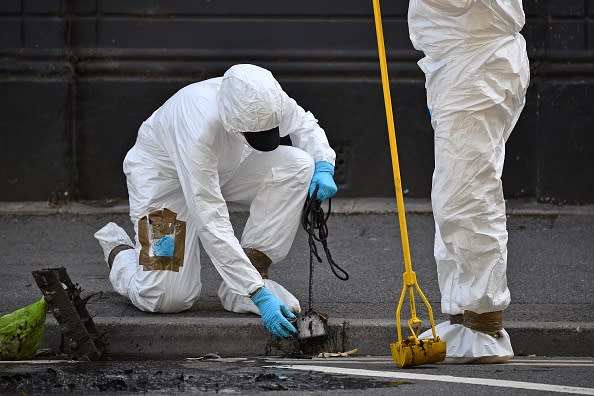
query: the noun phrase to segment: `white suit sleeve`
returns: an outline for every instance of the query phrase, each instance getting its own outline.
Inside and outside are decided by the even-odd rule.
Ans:
[[[299,148],[311,155],[315,162],[320,161],[325,161],[334,165],[336,157],[334,150],[330,146],[327,137],[324,131],[318,124],[317,120],[311,112],[307,112],[297,104],[295,100],[283,93],[282,104],[282,115],[279,130],[281,136],[289,135],[294,146]]]
[[[241,295],[249,295],[264,285],[262,278],[255,268],[250,263],[234,233],[229,217],[228,209],[220,189],[217,167],[218,159],[216,154],[217,136],[213,131],[205,130],[210,126],[199,117],[200,111],[189,99],[180,101],[174,111],[173,120],[175,147],[171,149],[183,193],[192,219],[197,226],[201,243],[222,278],[232,290]]]

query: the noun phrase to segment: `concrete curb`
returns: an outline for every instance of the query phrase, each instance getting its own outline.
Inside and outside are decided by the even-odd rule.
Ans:
[[[33,201],[29,202],[0,202],[0,215],[48,215],[65,214],[86,215],[129,214],[129,204],[124,201],[111,204],[73,202],[60,206],[52,207],[46,202]],[[568,206],[561,206],[524,200],[507,200],[507,215],[553,216],[558,215],[594,215],[594,205]],[[332,200],[332,212],[338,214],[388,214],[397,213],[395,198],[337,198]],[[415,198],[406,198],[405,203],[406,213],[431,214],[432,210],[430,200]],[[246,207],[234,204],[229,204],[229,212],[248,212]]]
[[[98,330],[107,334],[108,346],[105,358],[113,360],[124,359],[182,359],[188,357],[196,357],[215,352],[223,356],[239,357],[256,356],[282,356],[298,350],[298,343],[294,341],[282,341],[269,335],[261,325],[258,318],[157,318],[151,315],[146,317],[107,317],[94,319]],[[509,322],[505,324],[517,356],[535,355],[542,356],[575,356],[594,357],[594,323],[524,322]],[[375,320],[347,319],[330,319],[328,338],[324,344],[316,345],[317,351],[345,351],[358,347],[360,355],[383,356],[390,355],[390,344],[397,340],[394,320],[379,319]],[[49,320],[47,324],[44,345],[57,349],[60,342],[60,334],[56,321]]]

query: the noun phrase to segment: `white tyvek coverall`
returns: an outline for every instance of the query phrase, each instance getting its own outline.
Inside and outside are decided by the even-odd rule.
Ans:
[[[299,224],[302,207],[312,174],[314,161],[335,162],[335,153],[330,147],[326,136],[311,113],[305,111],[285,93],[269,71],[252,65],[234,65],[220,78],[214,78],[190,85],[180,90],[150,116],[140,127],[136,142],[124,159],[124,171],[127,177],[130,206],[130,217],[136,230],[136,249],[123,251],[115,257],[109,278],[116,291],[127,297],[141,310],[155,312],[179,312],[190,308],[199,296],[201,290],[199,240],[224,281],[225,291],[219,293],[226,308],[234,311],[239,297],[251,304],[254,312],[259,312],[248,296],[265,284],[259,273],[251,264],[242,247],[260,250],[274,262],[281,260],[288,254]],[[138,260],[140,245],[138,235],[138,220],[149,213],[164,208],[177,212],[177,219],[186,221],[185,256],[179,272],[163,270],[144,271]],[[278,126],[282,136],[290,135],[293,146],[280,146],[271,152],[258,152],[249,147],[240,132],[269,130]],[[235,201],[250,205],[250,213],[240,243],[235,236],[230,222],[226,201]],[[273,293],[281,286],[266,280]],[[287,306],[294,311],[300,310],[298,306]]]
[[[466,310],[482,313],[504,310],[511,301],[506,279],[507,239],[505,205],[500,177],[503,169],[506,142],[525,104],[525,95],[529,80],[529,66],[524,39],[519,32],[525,21],[521,0],[410,0],[408,17],[410,37],[415,48],[424,52],[425,56],[419,63],[426,76],[427,104],[432,113],[432,124],[435,135],[435,166],[432,191],[432,204],[436,224],[435,249],[442,311],[447,314],[461,314]],[[465,362],[481,358],[485,361],[514,356],[507,333],[503,329],[501,338],[497,339],[462,326],[446,322],[438,326],[438,335],[447,341],[447,355],[452,361]]]

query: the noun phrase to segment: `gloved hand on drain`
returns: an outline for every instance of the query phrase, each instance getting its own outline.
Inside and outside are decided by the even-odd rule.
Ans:
[[[335,195],[338,190],[333,178],[334,174],[334,167],[332,164],[325,161],[319,161],[315,163],[315,170],[310,184],[309,195],[311,197],[317,185],[318,186],[317,199],[321,201],[325,201]]]
[[[267,288],[263,287],[251,296],[251,299],[260,311],[261,319],[268,331],[273,334],[284,338],[288,338],[297,333],[296,328],[290,323],[288,319],[292,320],[296,318],[296,317],[278,298],[271,294]]]

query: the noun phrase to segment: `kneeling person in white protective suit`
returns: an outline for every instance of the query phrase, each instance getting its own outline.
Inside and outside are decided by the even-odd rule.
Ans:
[[[286,94],[270,72],[254,65],[234,65],[221,77],[192,84],[180,90],[150,116],[140,127],[136,143],[126,155],[123,166],[128,186],[131,220],[135,229],[136,243],[132,242],[123,229],[111,222],[95,234],[110,268],[110,281],[117,292],[129,298],[138,309],[151,312],[179,312],[189,309],[199,297],[201,288],[199,240],[223,280],[218,293],[225,310],[258,313],[271,334],[287,337],[298,332],[290,322],[300,310],[299,301],[282,286],[268,279],[268,267],[288,254],[298,228],[303,204],[308,193],[318,187],[318,199],[326,200],[338,191],[333,179],[335,155],[323,130],[310,112],[306,112]],[[249,205],[249,215],[240,242],[234,235],[226,203],[232,201]],[[280,137],[289,135],[294,146],[279,146]]]
[[[524,39],[519,32],[525,21],[521,0],[410,0],[408,17],[410,37],[415,48],[424,52],[425,56],[419,63],[426,76],[427,101],[435,136],[435,165],[432,190],[432,204],[436,227],[435,248],[442,312],[451,315],[451,321],[436,326],[437,333],[447,344],[446,361],[457,363],[506,361],[514,355],[509,337],[502,324],[502,313],[511,302],[506,278],[507,248],[506,213],[501,181],[506,141],[515,125],[525,104],[525,95],[529,80],[529,66]],[[422,334],[421,338],[431,337],[431,331]]]

